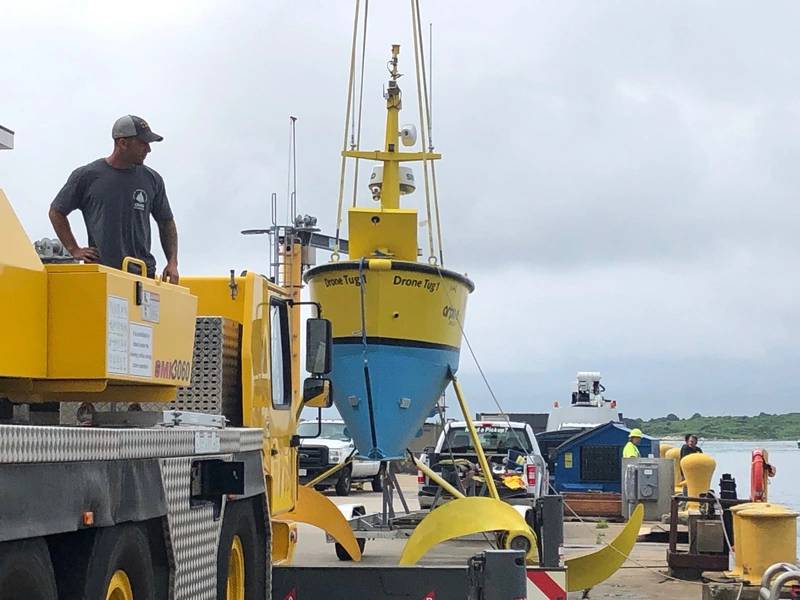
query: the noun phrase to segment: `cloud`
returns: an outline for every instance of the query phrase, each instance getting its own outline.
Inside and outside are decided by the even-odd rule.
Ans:
[[[691,383],[706,384],[690,363],[708,365],[707,378],[759,382],[765,399],[782,394],[780,382],[799,373],[779,357],[792,356],[800,325],[796,304],[800,173],[800,109],[796,69],[798,4],[781,1],[754,12],[748,3],[532,3],[424,2],[423,21],[434,23],[433,72],[434,140],[445,159],[437,166],[447,267],[471,273],[478,285],[469,310],[467,330],[484,365],[500,379],[528,382],[535,375],[571,380],[565,373],[607,363],[632,394],[650,393],[650,379],[670,364],[687,373],[686,396],[674,401],[692,404]],[[72,169],[110,152],[110,124],[123,113],[141,114],[165,137],[147,161],[164,176],[179,227],[182,273],[226,273],[229,268],[266,270],[266,240],[241,237],[238,231],[268,223],[270,194],[287,195],[288,115],[298,115],[299,210],[318,216],[323,230],[334,232],[353,13],[351,3],[313,2],[142,2],[123,11],[104,1],[79,3],[27,2],[5,7],[0,31],[11,60],[5,61],[2,124],[16,130],[16,150],[0,154],[0,181],[33,238],[51,235],[46,208]],[[382,89],[390,44],[400,42],[405,122],[418,122],[409,14],[372,2],[365,70],[363,148],[378,148],[383,138]],[[417,166],[418,192],[405,201],[424,212],[422,174]],[[362,165],[359,198],[368,203],[367,166]],[[626,361],[640,373],[619,374]]]

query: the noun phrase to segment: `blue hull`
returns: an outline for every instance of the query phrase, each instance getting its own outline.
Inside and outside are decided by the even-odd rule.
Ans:
[[[398,344],[368,341],[366,353],[367,372],[365,372],[364,346],[360,343],[334,341],[332,379],[334,403],[345,422],[360,454],[375,459],[400,459],[405,457],[407,448],[416,436],[449,382],[449,373],[457,371],[459,354],[457,349],[444,347],[415,346],[408,342]],[[369,394],[366,386],[369,377]]]

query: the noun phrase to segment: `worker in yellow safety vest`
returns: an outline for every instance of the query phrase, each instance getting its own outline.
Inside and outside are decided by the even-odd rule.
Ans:
[[[637,428],[631,430],[629,436],[629,440],[623,448],[623,458],[640,458],[640,452],[638,446],[640,444],[643,434],[641,430]]]

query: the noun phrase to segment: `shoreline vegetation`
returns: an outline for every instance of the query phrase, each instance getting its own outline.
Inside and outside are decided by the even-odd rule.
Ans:
[[[709,440],[782,440],[795,441],[800,440],[800,413],[772,414],[762,412],[758,415],[746,416],[704,416],[697,412],[685,420],[673,414],[652,419],[623,419],[627,428],[641,428],[646,435],[664,439],[672,438],[682,440],[685,434],[692,433]]]

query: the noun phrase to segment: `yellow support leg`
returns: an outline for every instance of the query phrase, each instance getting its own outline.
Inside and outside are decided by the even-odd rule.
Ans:
[[[567,569],[567,592],[584,590],[591,588],[606,580],[620,568],[630,554],[635,544],[642,523],[644,511],[643,507],[640,503],[631,515],[625,527],[611,543],[600,550],[589,554],[565,560],[565,565]]]
[[[501,500],[494,482],[492,472],[489,464],[481,445],[460,386],[455,376],[452,376],[452,381],[455,392],[471,438],[473,446],[476,452],[479,464],[483,473],[487,488],[490,497],[496,500]]]

